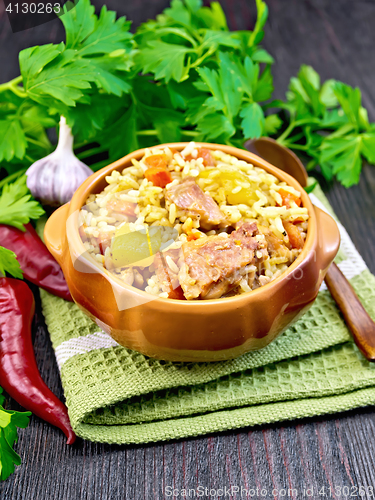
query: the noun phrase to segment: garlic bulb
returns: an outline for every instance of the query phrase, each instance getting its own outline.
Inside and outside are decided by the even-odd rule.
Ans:
[[[64,204],[72,198],[73,194],[83,181],[93,173],[91,169],[83,163],[74,155],[73,148],[73,136],[70,128],[66,123],[66,119],[61,115],[58,145],[55,151],[49,155],[37,161],[30,166],[26,173],[27,177],[27,185],[33,196],[41,201],[45,204],[56,206]]]

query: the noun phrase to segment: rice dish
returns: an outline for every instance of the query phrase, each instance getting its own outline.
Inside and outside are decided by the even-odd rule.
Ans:
[[[199,300],[223,298],[249,292],[274,280],[288,268],[301,252],[306,238],[309,217],[307,209],[301,205],[301,193],[264,170],[219,150],[211,150],[199,147],[192,141],[180,152],[170,148],[148,148],[140,161],[133,159],[132,165],[121,172],[115,170],[106,179],[107,185],[101,193],[90,195],[79,215],[79,231],[86,249],[101,266],[127,284],[159,297],[182,300]]]

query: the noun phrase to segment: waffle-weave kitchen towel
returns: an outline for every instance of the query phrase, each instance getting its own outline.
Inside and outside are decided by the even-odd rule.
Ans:
[[[211,363],[177,363],[154,360],[120,346],[79,310],[76,305],[41,291],[42,305],[60,372],[72,426],[77,435],[88,440],[111,443],[142,443],[194,436],[241,427],[342,411],[375,403],[375,365],[366,361],[353,343],[346,325],[328,291],[323,284],[317,299],[309,311],[280,337],[261,351],[252,352],[230,361]],[[375,277],[370,273],[344,228],[339,224],[342,241],[337,260],[339,267],[349,279],[371,316],[375,319]],[[320,188],[316,187],[311,195],[313,203],[333,214]]]

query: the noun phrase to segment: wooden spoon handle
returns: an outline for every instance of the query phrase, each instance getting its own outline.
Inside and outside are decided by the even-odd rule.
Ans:
[[[348,326],[352,334],[356,344],[364,356],[370,361],[375,361],[375,324],[362,305],[352,286],[335,263],[332,263],[328,270],[325,279],[326,284],[332,296],[336,302],[343,315]]]

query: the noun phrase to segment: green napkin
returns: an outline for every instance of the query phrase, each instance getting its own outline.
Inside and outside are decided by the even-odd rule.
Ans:
[[[93,441],[113,443],[142,443],[194,436],[253,425],[342,411],[375,403],[375,365],[366,361],[353,343],[346,325],[328,291],[323,287],[311,309],[294,325],[275,341],[261,351],[252,352],[230,361],[211,363],[174,363],[155,360],[121,347],[80,311],[76,305],[41,291],[42,306],[59,367],[72,426],[78,436]],[[369,271],[350,240],[344,228],[339,224],[342,240],[338,261],[369,313],[375,318],[375,278]],[[333,213],[318,186],[312,196],[314,203]]]

